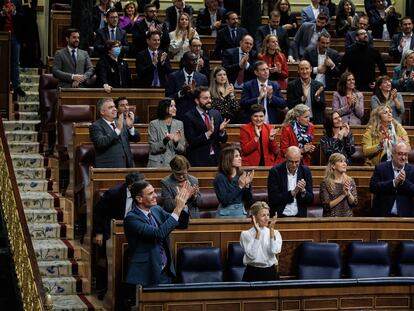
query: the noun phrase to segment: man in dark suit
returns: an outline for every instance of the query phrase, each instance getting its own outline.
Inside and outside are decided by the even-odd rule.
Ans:
[[[372,32],[372,36],[377,39],[390,39],[397,31],[399,20],[398,15],[396,11],[394,6],[386,7],[384,0],[373,0],[374,7],[367,12],[369,17],[369,21]]]
[[[105,45],[106,40],[116,40],[121,42],[121,56],[128,55],[129,51],[129,47],[127,39],[126,32],[123,30],[117,27],[119,18],[118,13],[115,8],[110,8],[106,13],[106,18],[108,22],[107,27],[101,28],[96,31],[94,45],[94,51],[97,55],[102,56],[106,54]]]
[[[161,33],[160,44],[160,49],[164,51],[168,51],[170,40],[168,29],[166,24],[158,21],[157,16],[158,11],[155,4],[149,4],[145,5],[145,12],[144,19],[135,24],[131,30],[133,38],[133,54],[134,56],[139,52],[147,48],[146,36],[148,31],[153,31],[157,30]]]
[[[205,0],[205,9],[200,9],[197,16],[196,24],[196,28],[199,35],[207,35],[215,37],[217,36],[217,32],[225,26],[225,14],[226,10],[224,8],[220,8],[219,5],[218,0]]]
[[[304,104],[311,108],[311,119],[314,124],[323,124],[323,116],[325,108],[325,97],[324,88],[322,83],[311,78],[311,66],[309,62],[305,60],[299,61],[298,68],[299,78],[289,82],[287,89],[287,103],[290,110],[298,104]]]
[[[226,127],[229,121],[228,119],[223,120],[219,111],[210,108],[212,102],[210,93],[207,87],[197,87],[194,92],[194,99],[196,106],[185,114],[183,122],[184,122],[184,130],[186,139],[188,143],[187,153],[188,159],[192,166],[217,166],[220,152],[220,143],[225,143],[227,140]]]
[[[254,79],[255,77],[253,66],[257,58],[257,54],[253,49],[253,38],[249,35],[245,35],[240,42],[240,47],[232,48],[225,50],[223,55],[222,66],[226,69],[228,81],[233,84],[235,88],[242,88],[244,82]]]
[[[250,109],[253,104],[261,104],[266,109],[265,119],[265,123],[270,124],[278,124],[283,122],[283,118],[278,118],[278,111],[286,107],[286,103],[282,95],[280,87],[277,82],[269,81],[269,68],[266,62],[262,61],[257,61],[253,66],[254,72],[257,78],[244,83],[241,97],[240,104],[244,112],[242,123],[249,123],[251,114]]]
[[[330,39],[331,39],[329,34],[322,33],[319,37],[317,46],[315,48],[307,49],[305,52],[303,59],[309,61],[311,65],[312,69],[312,79],[321,82],[324,86],[326,90],[337,90],[337,80],[334,78],[337,78],[339,74],[339,65],[341,58],[340,54],[335,50],[330,48]]]
[[[311,204],[314,197],[313,193],[312,176],[309,168],[301,163],[301,150],[296,146],[291,146],[287,149],[286,156],[286,161],[275,166],[270,169],[268,179],[268,199],[270,207],[270,216],[274,216],[276,211],[278,217],[307,217],[307,206]]]
[[[140,136],[133,126],[134,116],[132,112],[129,112],[125,119],[123,115],[117,116],[117,110],[113,101],[111,98],[105,98],[98,101],[97,106],[97,111],[100,113],[101,117],[92,124],[89,129],[90,138],[95,147],[95,167],[100,168],[119,168],[132,167],[134,166],[132,153],[130,147],[130,141],[138,142],[140,140]]]
[[[392,39],[389,51],[389,55],[392,56],[395,63],[399,63],[401,60],[402,53],[407,50],[413,50],[414,48],[413,24],[411,17],[404,17],[400,22],[401,29],[402,31],[394,35]]]
[[[164,21],[167,26],[168,31],[170,32],[175,30],[176,28],[178,17],[182,12],[189,14],[190,18],[192,18],[193,12],[193,8],[191,5],[185,4],[185,0],[172,0],[173,4],[173,5],[166,8],[165,13],[165,17]]]
[[[285,55],[285,56],[292,55],[292,53],[290,50],[290,46],[288,34],[286,30],[283,27],[279,26],[281,17],[279,11],[272,11],[269,15],[268,25],[264,25],[260,26],[257,30],[255,40],[256,50],[258,53],[261,49],[264,38],[269,34],[276,35],[278,39],[279,46]]]
[[[189,196],[189,184],[188,182],[177,191],[175,208],[172,213],[166,212],[161,206],[157,205],[157,195],[153,186],[146,181],[142,180],[134,183],[131,189],[131,195],[134,201],[131,211],[127,215],[124,220],[125,235],[128,243],[128,270],[126,276],[126,283],[132,285],[139,284],[143,286],[172,283],[172,280],[175,276],[175,270],[172,255],[170,250],[169,235],[176,228],[185,229],[188,225],[189,217],[188,212],[184,209]],[[135,286],[131,286],[134,290]]]
[[[372,210],[373,216],[384,217],[394,216],[407,217],[414,217],[414,211],[413,199],[414,195],[414,166],[408,163],[408,156],[410,149],[406,142],[400,141],[393,146],[392,151],[392,161],[382,162],[376,166],[370,182],[370,190],[374,195],[373,208]]]
[[[357,32],[359,29],[368,30],[369,26],[369,19],[367,15],[365,14],[361,14],[358,20],[357,26],[358,28],[357,29],[352,31],[348,31],[345,36],[345,51],[348,51],[355,47],[356,43],[356,36]],[[373,39],[372,35],[368,32],[368,46],[372,48],[373,48]]]
[[[210,75],[210,69],[209,58],[207,54],[202,49],[202,43],[200,39],[196,38],[192,38],[189,42],[190,46],[190,51],[194,53],[197,57],[197,62],[196,71],[203,74],[209,79]]]
[[[153,31],[148,31],[146,36],[147,48],[139,52],[136,57],[137,86],[141,88],[161,87],[165,87],[167,77],[171,71],[171,67],[167,53],[159,49],[161,33],[157,30]]]
[[[238,15],[234,12],[231,11],[226,13],[226,20],[227,26],[222,29],[217,33],[216,42],[214,53],[216,59],[221,59],[223,52],[227,49],[239,47],[240,42],[243,37],[248,34],[247,30],[242,27],[238,27]]]
[[[182,120],[185,113],[194,108],[194,100],[193,93],[196,87],[201,86],[208,86],[208,81],[206,76],[196,71],[197,61],[197,56],[193,52],[189,51],[183,54],[181,62],[183,68],[169,75],[166,86],[165,95],[174,99],[176,104],[177,112],[176,119]]]

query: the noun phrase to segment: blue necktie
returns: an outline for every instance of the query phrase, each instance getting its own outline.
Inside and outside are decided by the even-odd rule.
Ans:
[[[157,87],[161,86],[160,85],[159,76],[158,72],[157,65],[154,66],[153,79],[152,86]],[[152,57],[154,58],[156,53],[157,52],[153,51]]]
[[[115,36],[114,29],[111,29],[111,38],[109,39],[114,40],[115,40]]]
[[[237,33],[235,28],[233,29],[232,30],[232,38],[235,43],[237,40]]]
[[[167,264],[167,257],[166,252],[163,245],[162,240],[159,240],[158,242],[160,250],[160,254],[162,266],[164,268]],[[148,218],[150,223],[154,228],[158,228],[158,225],[151,213],[148,213]]]
[[[187,78],[187,84],[191,84],[191,75],[188,75]]]
[[[75,70],[76,70],[76,66],[77,62],[75,53],[75,49],[72,49],[71,54],[74,65]]]

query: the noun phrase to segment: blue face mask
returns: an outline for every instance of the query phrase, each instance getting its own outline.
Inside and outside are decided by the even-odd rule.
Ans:
[[[121,51],[121,47],[113,47],[112,50],[112,54],[116,57],[118,57],[119,56]]]

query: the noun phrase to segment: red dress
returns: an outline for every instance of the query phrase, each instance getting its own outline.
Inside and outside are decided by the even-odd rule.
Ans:
[[[270,73],[269,79],[278,82],[282,90],[286,90],[287,86],[287,84],[286,80],[288,77],[288,66],[287,62],[286,57],[281,51],[279,54],[273,54],[275,55],[267,54],[259,54],[257,58],[264,61],[268,64],[269,68],[272,67],[277,66],[279,63],[281,67],[281,72],[279,73]]]

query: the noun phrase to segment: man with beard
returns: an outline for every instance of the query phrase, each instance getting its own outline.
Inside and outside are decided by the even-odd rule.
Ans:
[[[196,167],[201,166],[217,166],[220,152],[220,143],[225,143],[227,140],[226,126],[230,120],[225,119],[223,120],[220,112],[211,108],[211,104],[212,102],[210,93],[207,87],[197,87],[194,92],[194,99],[196,106],[184,115],[184,130],[187,142],[188,142],[187,155],[191,165]]]

